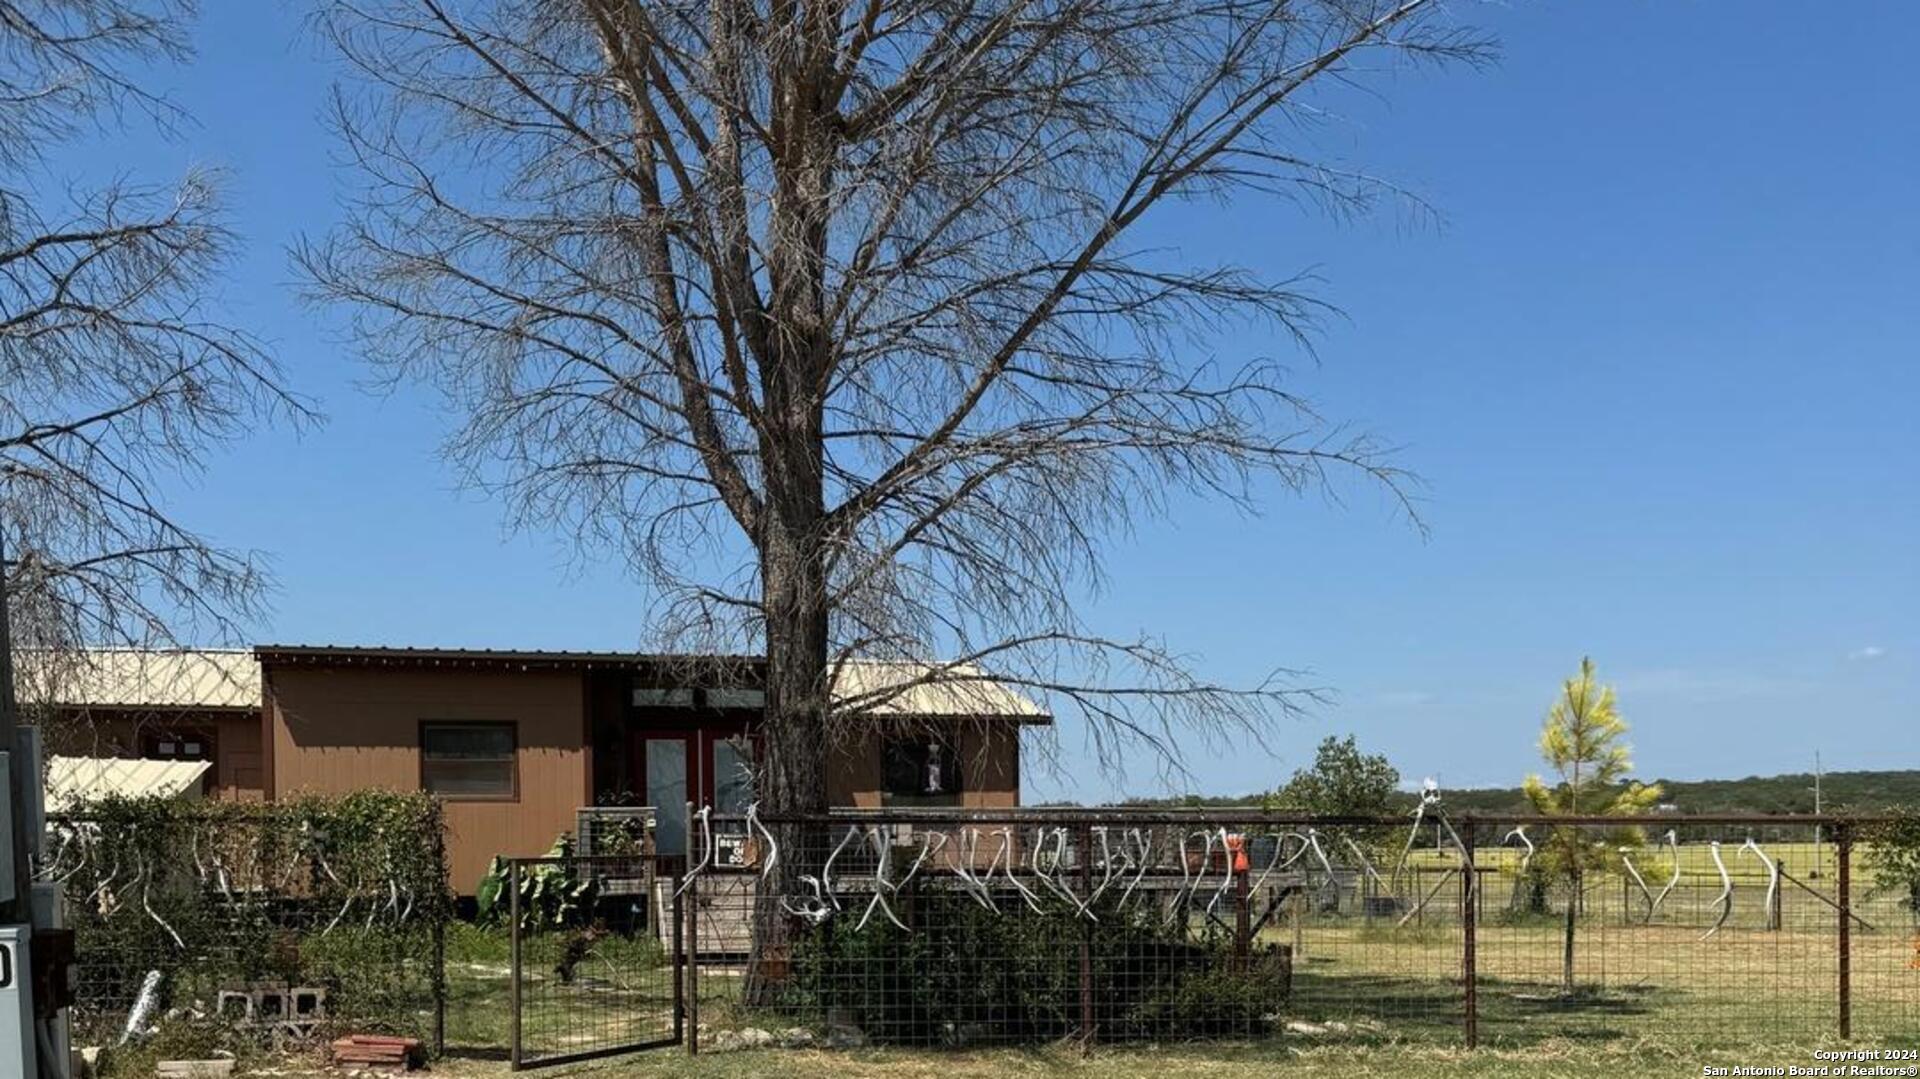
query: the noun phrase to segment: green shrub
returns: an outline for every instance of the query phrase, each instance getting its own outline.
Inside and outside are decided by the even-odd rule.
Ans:
[[[1900,894],[1913,912],[1920,913],[1920,808],[1908,806],[1892,809],[1886,821],[1870,826],[1862,838],[1866,841],[1865,863],[1873,878],[1873,891],[1879,894]]]
[[[1089,950],[1093,1010],[1103,1040],[1170,1039],[1258,1033],[1286,1007],[1290,982],[1290,956],[1284,947],[1262,949],[1240,970],[1234,970],[1229,937],[1217,931],[1192,941],[1147,909],[1096,912],[1100,920],[1091,933],[1082,933],[1088,922],[1057,903],[1038,913],[1024,907],[989,912],[963,894],[928,892],[902,903],[903,918],[916,928],[907,933],[879,919],[858,933],[847,915],[811,931],[797,940],[784,1004],[799,1016],[851,1021],[875,1041],[911,1044],[964,1043],[977,1040],[987,1026],[994,1038],[1042,1042],[1073,1035],[1081,1021],[1080,949],[1084,939]]]
[[[537,864],[524,867],[518,879],[520,923],[524,930],[543,930],[580,925],[589,916],[595,899],[595,883],[590,876],[579,876],[572,858],[573,848],[571,836],[563,833],[544,856],[558,864]],[[498,924],[508,917],[513,897],[507,892],[512,882],[509,862],[503,857],[496,855],[476,890],[476,914],[483,923]]]
[[[432,965],[434,935],[450,916],[439,804],[425,795],[369,791],[334,799],[304,798],[265,806],[115,798],[89,803],[54,820],[54,871],[63,881],[76,942],[78,984],[75,1021],[83,1029],[117,1035],[149,971],[163,974],[156,1014],[205,1015],[208,1029],[222,1031],[220,1049],[267,1036],[265,1027],[244,1028],[214,1017],[221,992],[261,984],[326,988],[328,1018],[336,1023],[425,1034],[439,972]],[[169,1034],[165,1025],[157,1037],[188,1037],[191,1025]]]

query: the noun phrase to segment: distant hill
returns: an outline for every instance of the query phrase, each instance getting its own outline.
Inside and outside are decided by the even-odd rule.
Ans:
[[[1658,780],[1665,793],[1662,801],[1685,813],[1810,813],[1814,811],[1814,777],[1811,772],[1727,780],[1682,781]],[[1920,770],[1829,772],[1822,779],[1824,806],[1829,811],[1875,812],[1902,805],[1920,806]],[[1456,811],[1527,812],[1528,806],[1518,786],[1509,788],[1451,789],[1444,791],[1445,804]],[[1216,797],[1191,795],[1173,798],[1129,800],[1128,805],[1197,808],[1260,805],[1262,796]]]

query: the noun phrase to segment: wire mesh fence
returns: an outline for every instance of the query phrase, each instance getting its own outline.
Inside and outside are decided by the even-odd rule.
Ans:
[[[438,804],[429,798],[375,793],[270,806],[181,804],[146,800],[107,800],[49,821],[49,854],[40,876],[60,884],[67,921],[75,933],[75,999],[72,1016],[76,1045],[114,1045],[162,1034],[169,1042],[230,1051],[312,1044],[343,1032],[407,1035],[438,1049],[444,1024],[444,932],[451,910]]]
[[[1269,814],[1098,811],[941,814],[920,811],[713,822],[744,855],[722,865],[695,846],[684,944],[693,1035],[807,1027],[840,1044],[984,1046],[1071,1039],[1126,1041],[1325,1036],[1523,1045],[1551,1038],[1680,1037],[1697,1044],[1826,1040],[1843,1034],[1906,1042],[1920,1038],[1920,924],[1909,894],[1842,874],[1855,829],[1848,822],[1771,818],[1647,818],[1631,829],[1608,820],[1566,824],[1516,817],[1445,820],[1437,809],[1417,819],[1317,819]]]

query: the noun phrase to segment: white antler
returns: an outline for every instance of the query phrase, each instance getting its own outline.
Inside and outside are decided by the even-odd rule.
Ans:
[[[673,893],[676,898],[692,885],[703,870],[710,866],[713,860],[716,846],[710,819],[711,815],[711,806],[701,806],[694,817],[700,825],[703,836],[702,856],[696,864],[690,868],[678,889]]]
[[[1006,853],[1005,870],[1006,877],[1034,913],[1046,913],[1038,901],[1038,897],[1018,879],[1015,869],[1018,859],[1013,850],[1013,834],[1011,828],[1005,827],[998,830],[1002,840],[1001,851]],[[999,862],[998,852],[994,861]]]
[[[1206,907],[1206,914],[1211,915],[1231,886],[1234,879],[1234,862],[1232,854],[1232,846],[1229,835],[1224,826],[1217,831],[1224,864],[1223,880]]]
[[[1361,848],[1350,836],[1343,835],[1340,837],[1359,862],[1365,875],[1370,878],[1378,885],[1391,891],[1390,887],[1381,878]]]
[[[1305,837],[1296,833],[1289,832],[1275,834],[1276,845],[1274,856],[1250,888],[1250,892],[1257,893],[1273,872],[1284,869],[1305,854],[1310,849],[1310,845]],[[1284,856],[1288,838],[1296,840],[1300,843],[1299,849],[1291,856]]]
[[[998,909],[991,896],[990,883],[1005,847],[996,852],[986,869],[983,879],[973,873],[973,865],[977,858],[980,835],[979,829],[962,827],[961,838],[956,844],[954,872],[969,895],[985,909],[998,913]]]
[[[1710,854],[1723,883],[1723,890],[1716,902],[1721,908],[1721,912],[1712,927],[1701,937],[1702,941],[1711,937],[1724,925],[1731,915],[1733,904],[1733,886],[1730,875],[1721,855],[1721,844],[1714,840],[1710,845]]]
[[[873,872],[874,889],[866,909],[855,927],[856,932],[864,930],[877,908],[890,922],[905,932],[909,929],[894,913],[885,896],[887,892],[895,887],[886,879],[891,863],[891,839],[876,825],[870,829],[869,837],[876,849],[876,860]]]
[[[1652,916],[1654,903],[1654,897],[1644,879],[1634,864],[1631,858],[1631,848],[1627,846],[1621,846],[1617,848],[1621,858],[1623,867],[1642,894],[1648,905],[1646,922],[1650,924]]]
[[[834,863],[850,842],[861,837],[862,833],[857,825],[850,825],[848,831],[827,858],[822,868],[820,882],[826,899],[836,911],[842,909],[842,905],[839,901],[833,887],[831,872]]]
[[[1766,854],[1750,835],[1736,855],[1751,854],[1756,857],[1767,867],[1769,874],[1769,882],[1765,899],[1764,914],[1768,927],[1778,928],[1775,918],[1775,902],[1779,887],[1780,871],[1777,863]]]
[[[771,875],[778,861],[779,855],[778,843],[774,835],[761,820],[758,814],[757,802],[752,802],[747,808],[745,816],[747,829],[750,835],[756,828],[764,838],[767,845],[767,854],[762,860],[760,879],[765,880]]]
[[[1152,853],[1150,836],[1137,828],[1129,830],[1128,839],[1139,846],[1140,853],[1137,870],[1123,892],[1116,906],[1124,906],[1130,899],[1152,865]]]

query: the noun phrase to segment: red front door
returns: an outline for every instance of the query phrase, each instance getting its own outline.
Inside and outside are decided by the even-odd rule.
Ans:
[[[752,751],[744,721],[718,721],[694,725],[681,722],[652,723],[636,718],[630,730],[631,774],[639,780],[641,803],[656,808],[656,847],[662,854],[683,854],[687,852],[688,805],[712,807],[717,814],[742,814],[751,798]]]

